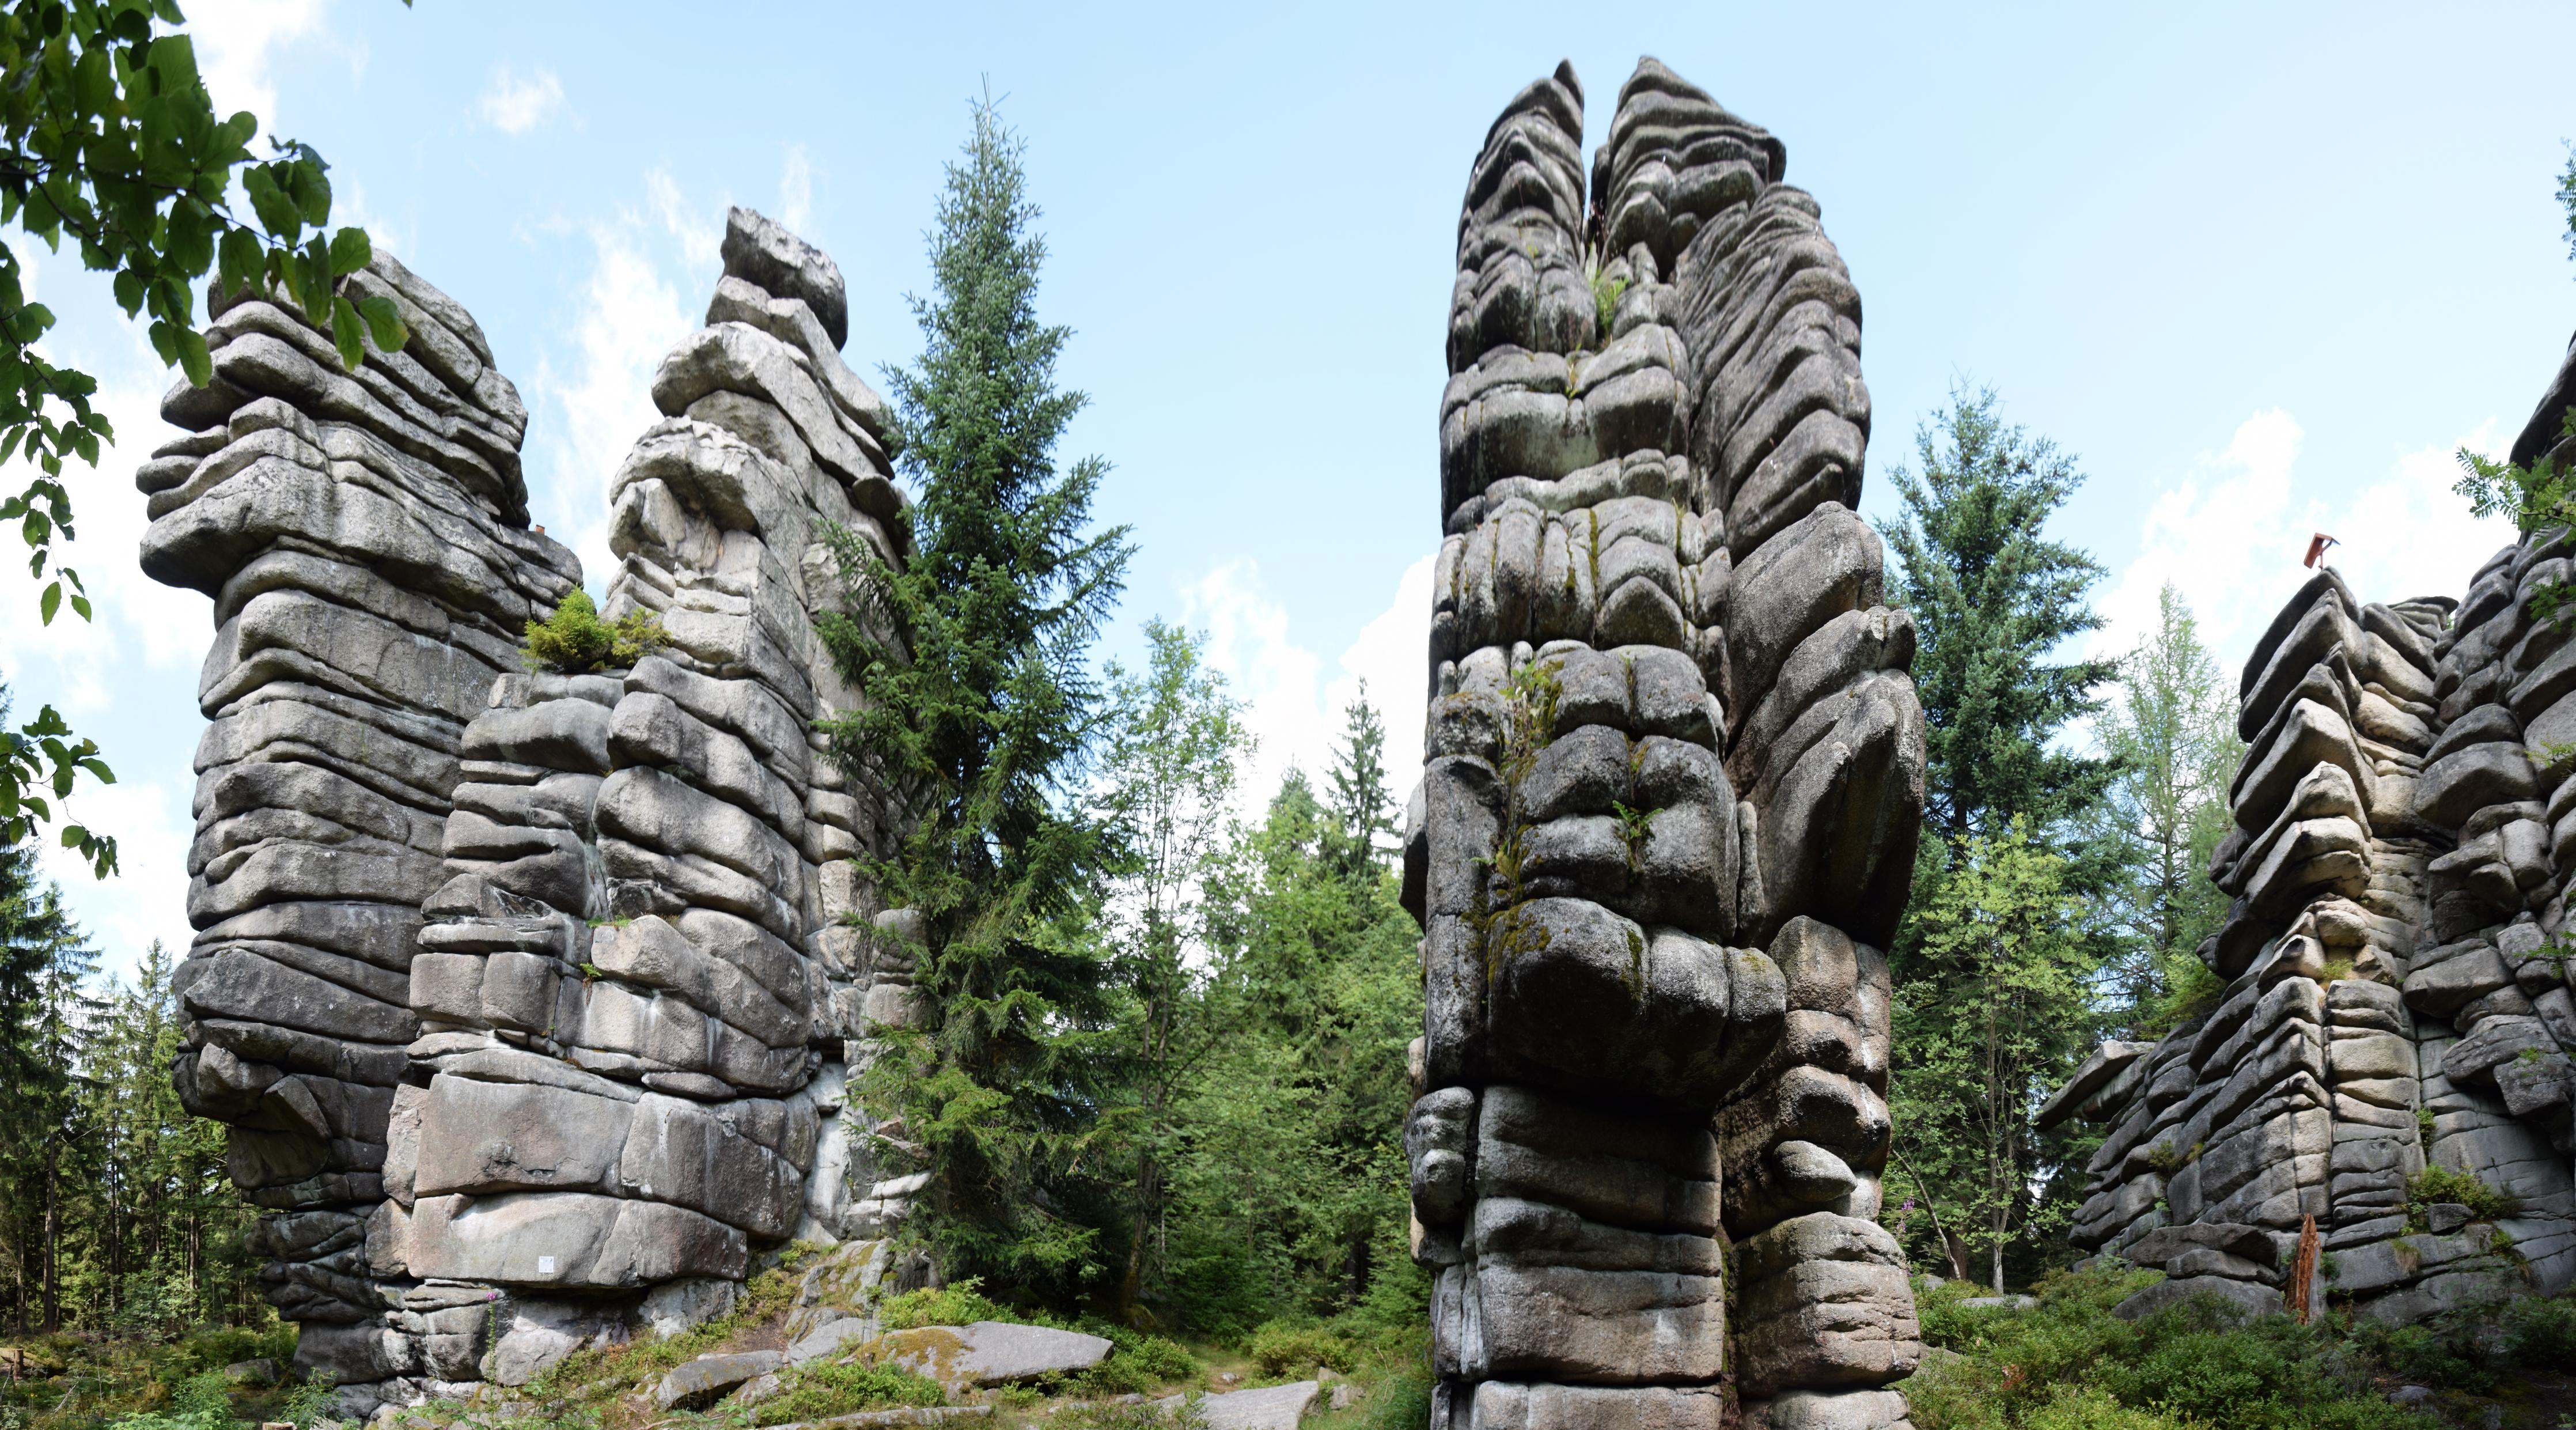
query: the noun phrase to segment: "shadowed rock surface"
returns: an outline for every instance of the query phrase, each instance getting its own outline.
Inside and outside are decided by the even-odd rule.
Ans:
[[[188,910],[200,933],[177,978],[188,1044],[173,1073],[189,1108],[232,1124],[231,1175],[260,1206],[267,1295],[303,1328],[298,1362],[337,1375],[350,1409],[443,1394],[478,1378],[521,1384],[578,1346],[696,1322],[729,1308],[753,1252],[786,1240],[883,1237],[909,1186],[876,1177],[843,1090],[875,1024],[910,1021],[909,971],[850,855],[885,851],[903,819],[894,799],[828,758],[811,722],[855,702],[818,645],[811,617],[847,600],[825,534],[836,524],[896,564],[907,552],[881,400],[841,361],[845,292],[832,260],[754,212],[732,211],[708,325],[673,350],[652,385],[666,419],[645,432],[611,484],[609,618],[649,609],[670,640],[632,668],[563,676],[521,667],[521,631],[581,581],[571,552],[530,528],[518,454],[527,415],[470,315],[388,257],[347,280],[349,294],[392,297],[412,337],[352,373],[291,307],[247,296],[214,308],[214,384],[172,389],[163,415],[192,434],[164,445],[137,473],[153,518],[141,554],[147,573],[214,598]]]
[[[1753,1426],[1888,1427],[1906,1423],[1895,1383],[1922,1355],[1902,1254],[1875,1221],[1889,1136],[1887,941],[1904,910],[1916,844],[1926,758],[1909,617],[1883,606],[1880,541],[1855,512],[1870,410],[1859,370],[1859,299],[1808,195],[1784,184],[1785,146],[1649,58],[1626,83],[1585,187],[1581,88],[1568,65],[1520,92],[1494,124],[1468,178],[1439,421],[1444,541],[1435,578],[1425,772],[1408,810],[1404,896],[1422,925],[1427,1013],[1408,1128],[1415,1259],[1434,1271],[1435,1429],[1716,1430],[1735,1396]],[[1739,1325],[1727,1325],[1729,1241]]]

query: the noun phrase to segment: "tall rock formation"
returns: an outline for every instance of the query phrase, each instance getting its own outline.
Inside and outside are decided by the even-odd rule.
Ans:
[[[1416,1260],[1435,1271],[1436,1430],[1716,1428],[1731,1394],[1756,1426],[1883,1427],[1905,1423],[1894,1383],[1921,1357],[1903,1256],[1875,1220],[1888,1141],[1889,976],[1881,951],[1905,905],[1919,822],[1925,751],[1909,617],[1882,605],[1880,542],[1855,512],[1870,411],[1858,364],[1860,302],[1807,194],[1783,184],[1784,146],[1649,58],[1626,83],[1586,193],[1580,84],[1567,66],[1521,91],[1495,123],[1468,178],[1440,417],[1444,543],[1437,567],[1425,770],[1406,822],[1405,899],[1422,923],[1427,1012],[1408,1127]]]
[[[189,1107],[232,1124],[231,1174],[261,1207],[268,1295],[303,1328],[299,1361],[337,1374],[355,1403],[414,1399],[481,1378],[521,1382],[580,1344],[701,1317],[728,1304],[754,1250],[792,1236],[872,1237],[901,1214],[900,1183],[877,1185],[842,1090],[870,1026],[910,1016],[904,967],[873,955],[875,902],[848,856],[886,849],[899,803],[826,757],[811,722],[854,701],[814,639],[812,616],[845,600],[826,532],[837,524],[891,563],[904,559],[902,500],[890,482],[883,403],[841,361],[847,305],[832,261],[757,214],[733,211],[709,322],[663,361],[652,394],[668,418],[645,433],[614,479],[608,616],[651,608],[669,643],[631,668],[568,676],[523,669],[520,631],[580,582],[572,554],[529,527],[518,453],[527,415],[470,315],[387,257],[347,283],[400,304],[411,340],[344,373],[329,340],[285,307],[252,297],[221,310],[209,331],[216,383],[172,390],[163,414],[191,432],[145,463],[147,573],[212,595],[218,634],[206,666],[189,910],[200,934],[176,978],[187,1043],[175,1075]]]
[[[2072,1235],[2078,1244],[2169,1271],[2130,1311],[2207,1289],[2259,1310],[2282,1306],[2298,1240],[2312,1217],[2323,1254],[2308,1299],[2409,1321],[2500,1290],[2558,1290],[2576,1280],[2576,1179],[2571,1179],[2570,1060],[2576,1030],[2563,947],[2576,845],[2576,627],[2533,610],[2534,593],[2569,577],[2571,541],[2547,532],[2502,550],[2475,575],[2465,596],[2365,604],[2331,568],[2307,582],[2258,642],[2241,678],[2239,731],[2250,746],[2229,793],[2234,825],[2210,862],[2210,878],[2235,899],[2227,923],[2199,952],[2227,985],[2221,1000],[2152,1043],[2106,1043],[2042,1113],[2050,1124],[2077,1115],[2110,1125]],[[2519,1211],[2489,1222],[2439,1207],[2408,1209],[2408,1181],[2431,1164],[2470,1174],[2519,1200]],[[2560,440],[2569,376],[2564,372],[2513,450],[2516,461],[2576,457],[2576,443]]]

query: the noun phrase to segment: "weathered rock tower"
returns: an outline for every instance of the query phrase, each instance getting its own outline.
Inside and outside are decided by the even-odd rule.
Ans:
[[[2217,1004],[2153,1042],[2107,1042],[2042,1113],[2050,1121],[2078,1115],[2110,1124],[2073,1239],[2170,1274],[2135,1309],[2206,1290],[2260,1311],[2296,1298],[2297,1245],[2312,1228],[2318,1252],[2305,1296],[2402,1322],[2503,1292],[2562,1289],[2576,1279],[2576,1179],[2571,1179],[2571,1063],[2576,1027],[2566,956],[2576,826],[2576,621],[2534,609],[2533,596],[2569,579],[2576,543],[2560,530],[2508,545],[2476,573],[2465,596],[2366,603],[2330,568],[2308,582],[2274,620],[2243,668],[2238,731],[2250,746],[2229,793],[2234,822],[2208,873],[2234,900],[2227,922],[2199,951],[2228,987]],[[2576,394],[2574,350],[2511,452],[2514,462],[2576,459],[2561,422]],[[2473,1175],[2519,1205],[2492,1217],[2462,1203],[2408,1206],[2410,1180],[2430,1164]]]
[[[1860,301],[1807,193],[1783,184],[1784,146],[1649,58],[1626,83],[1585,193],[1581,89],[1569,66],[1521,91],[1493,126],[1467,183],[1440,418],[1443,545],[1436,581],[1426,768],[1408,818],[1405,895],[1421,922],[1428,1009],[1407,1136],[1418,1260],[1436,1270],[1434,1430],[1715,1430],[1734,1396],[1752,1425],[1884,1428],[1905,1423],[1896,1382],[1921,1356],[1903,1255],[1875,1218],[1888,1142],[1889,981],[1882,953],[1906,901],[1924,788],[1924,721],[1910,678],[1911,620],[1881,605],[1881,543],[1856,513],[1870,410],[1858,363]]]
[[[192,434],[162,447],[137,476],[150,501],[145,571],[214,598],[217,638],[205,666],[189,911],[200,933],[177,977],[187,1047],[174,1073],[189,1108],[232,1124],[230,1171],[264,1215],[268,1294],[303,1330],[299,1362],[335,1373],[360,1408],[486,1377],[516,1384],[586,1340],[692,1319],[729,1302],[753,1248],[792,1236],[873,1237],[899,1210],[904,1183],[877,1184],[845,1120],[844,1069],[865,1057],[868,1023],[909,1017],[907,967],[872,953],[873,896],[847,855],[887,847],[896,805],[825,758],[810,722],[851,700],[814,638],[810,616],[842,599],[825,523],[856,532],[890,562],[904,558],[902,502],[890,480],[882,404],[841,361],[847,306],[831,260],[755,213],[733,211],[708,324],[663,361],[652,390],[663,413],[616,474],[608,612],[656,610],[671,642],[630,669],[566,677],[521,669],[520,630],[580,582],[572,553],[530,528],[518,454],[527,415],[470,315],[387,257],[347,284],[398,303],[411,339],[345,373],[329,340],[284,304],[238,297],[213,320],[214,384],[172,389],[162,412]]]

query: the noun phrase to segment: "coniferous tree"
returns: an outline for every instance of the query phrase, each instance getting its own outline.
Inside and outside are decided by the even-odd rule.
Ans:
[[[2113,894],[2127,937],[2121,960],[2107,972],[2112,1016],[2118,1023],[2143,1033],[2175,1009],[2175,996],[2209,982],[2196,959],[2199,944],[2224,921],[2229,900],[2207,877],[2208,860],[2230,824],[2227,789],[2245,749],[2234,728],[2235,705],[2180,593],[2169,583],[2160,591],[2158,630],[2123,666],[2122,696],[2101,722],[2102,745],[2120,767],[2108,804],[2103,838],[2122,847],[2123,877]]]
[[[2106,796],[2113,763],[2052,747],[2069,723],[2099,709],[2095,692],[2117,675],[2115,661],[2056,659],[2063,643],[2102,625],[2085,598],[2103,570],[2089,555],[2046,537],[2042,528],[2082,482],[2073,460],[2048,441],[2002,423],[1995,392],[1956,390],[1947,409],[1917,431],[1919,471],[1896,468],[1890,479],[1902,498],[1902,517],[1880,528],[1899,558],[1889,584],[1892,603],[1910,610],[1918,632],[1914,673],[1927,724],[1926,833],[1952,848],[1972,834],[1997,835],[2017,817],[2038,837],[2060,839]],[[2078,854],[2068,876],[2078,889],[2108,876]]]
[[[1126,528],[1093,529],[1090,509],[1107,466],[1094,457],[1057,469],[1054,446],[1086,398],[1055,386],[1054,367],[1069,330],[1039,322],[1034,300],[1045,247],[1023,173],[1023,147],[988,102],[977,105],[963,159],[949,166],[930,246],[936,296],[912,300],[926,345],[916,368],[892,375],[903,466],[918,485],[910,556],[897,570],[846,531],[836,541],[853,598],[901,630],[900,648],[850,617],[820,622],[825,645],[867,704],[826,724],[838,756],[855,769],[881,771],[906,793],[918,821],[897,855],[870,867],[885,900],[922,916],[916,975],[929,1022],[870,1069],[870,1093],[896,1114],[930,1174],[911,1225],[953,1275],[990,1271],[1033,1293],[1061,1297],[1098,1270],[1098,1227],[1076,1209],[1096,1199],[1082,1160],[1101,1100],[1088,1043],[1111,1018],[1106,963],[1083,935],[1095,889],[1119,852],[1077,799],[1099,732],[1102,693],[1088,663],[1092,644],[1119,591],[1129,550]]]
[[[1216,900],[1206,1018],[1225,1031],[1187,1107],[1187,1158],[1177,1171],[1166,1297],[1180,1315],[1217,1334],[1244,1331],[1264,1319],[1363,1308],[1392,1323],[1421,1310],[1428,1284],[1406,1254],[1406,1176],[1400,1126],[1411,1099],[1404,1053],[1423,1016],[1415,929],[1400,905],[1393,871],[1358,848],[1353,832],[1383,818],[1388,805],[1376,713],[1355,701],[1321,799],[1303,773],[1291,770],[1259,827],[1248,832]]]
[[[1892,472],[1902,516],[1880,528],[1899,559],[1889,581],[1891,602],[1910,609],[1918,631],[1914,673],[1928,726],[1925,827],[1907,920],[1889,954],[1901,1024],[1892,1068],[1900,1150],[1954,1244],[1946,1248],[1962,1275],[1969,1251],[1986,1254],[1994,1277],[2062,1219],[2058,1165],[2089,1150],[2064,1131],[2044,1136],[2028,1125],[2032,1109],[2104,1027],[2097,985],[2122,948],[2121,928],[2101,911],[2125,878],[2124,843],[2099,837],[2118,760],[2075,753],[2060,741],[2069,724],[2102,708],[2095,692],[2117,674],[2114,661],[2062,659],[2061,647],[2102,624],[2085,599],[2103,571],[2087,554],[2048,538],[2044,525],[2082,481],[2072,459],[2048,441],[2002,423],[1992,390],[1961,391],[1917,432],[1919,470]]]

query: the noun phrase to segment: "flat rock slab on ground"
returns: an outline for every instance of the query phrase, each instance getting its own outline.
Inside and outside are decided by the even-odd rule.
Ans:
[[[785,1364],[796,1365],[838,1354],[846,1348],[876,1338],[877,1326],[872,1318],[842,1317],[825,1322],[793,1343],[784,1354]]]
[[[776,1370],[783,1360],[776,1351],[754,1351],[745,1353],[699,1356],[672,1369],[653,1392],[656,1403],[663,1409],[679,1408],[696,1409],[711,1403],[736,1386]]]
[[[1112,1350],[1112,1342],[1101,1337],[1043,1327],[984,1321],[961,1327],[928,1327],[890,1333],[878,1340],[881,1361],[900,1365],[951,1387],[986,1386],[1084,1370],[1099,1363]]]
[[[1308,1380],[1283,1385],[1204,1396],[1200,1403],[1208,1430],[1294,1430],[1318,1396],[1320,1382]],[[1174,1396],[1155,1402],[1160,1408],[1176,1408],[1184,1402],[1184,1396]]]

